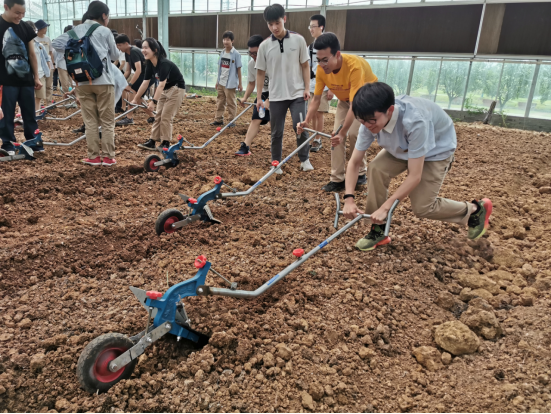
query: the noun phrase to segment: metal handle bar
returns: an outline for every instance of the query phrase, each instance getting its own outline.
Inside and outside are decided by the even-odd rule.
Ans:
[[[314,138],[319,134],[322,134],[318,131],[308,130],[314,133],[309,137],[280,163],[279,163],[277,167],[272,167],[272,169],[257,182],[251,187],[246,191],[231,193],[221,193],[220,198],[234,197],[243,196],[247,195],[251,193],[267,179],[278,169],[284,165],[292,157],[297,153]],[[342,125],[338,127],[337,133],[342,129]]]
[[[149,111],[149,108],[148,108],[146,104],[134,104],[126,99],[123,99],[127,104],[132,106],[135,107],[133,110],[140,108],[141,108],[145,109]],[[151,112],[155,115],[158,113],[155,111],[150,111]],[[142,98],[142,99],[146,100],[143,98]]]
[[[371,216],[365,215],[359,215],[313,249],[299,258],[298,260],[288,266],[282,271],[267,282],[254,291],[234,290],[223,288],[204,286],[197,287],[197,294],[205,296],[212,295],[224,296],[250,299],[260,296],[295,269],[301,265],[312,256],[319,252],[324,247],[359,221],[364,218],[368,218]],[[388,231],[394,210],[398,204],[400,200],[395,200],[387,215],[387,229],[385,229],[385,235],[388,235]]]
[[[45,107],[35,111],[35,113],[38,113],[48,109],[52,107],[54,107],[60,104],[69,100],[75,99],[73,97],[69,97],[67,98],[62,100],[56,103],[51,104]]]
[[[194,150],[203,149],[219,136],[231,125],[236,121],[246,112],[253,106],[256,104],[252,103],[246,103],[244,104],[249,106],[245,109],[225,126],[213,136],[202,145],[200,146],[182,146],[181,149],[192,149]]]
[[[393,213],[399,202],[397,198],[393,203],[387,215],[387,220],[385,224],[384,237],[389,235],[391,219]],[[341,205],[339,195],[338,193],[334,193],[335,198],[337,205],[334,224],[334,228],[337,229],[338,227],[339,216],[345,214],[340,209]],[[358,214],[358,217],[365,218],[371,218],[371,214]]]
[[[83,134],[82,136],[69,143],[58,143],[57,141],[49,142],[43,141],[43,145],[58,146],[62,146],[66,147],[71,146],[77,143],[86,138],[86,134]],[[114,119],[115,121],[121,118],[127,114],[136,110],[140,106],[134,106],[134,107],[127,111],[121,114]],[[101,125],[99,128],[100,132],[101,130]]]
[[[62,121],[67,120],[71,118],[81,112],[81,109],[78,110],[72,114],[64,118],[47,117],[44,119],[49,120],[58,120]]]

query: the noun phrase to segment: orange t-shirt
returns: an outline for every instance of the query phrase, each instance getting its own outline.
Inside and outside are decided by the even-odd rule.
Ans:
[[[325,85],[332,91],[339,100],[351,103],[356,93],[364,84],[375,82],[379,79],[373,72],[368,62],[360,56],[345,54],[341,54],[342,58],[342,66],[339,72],[326,74],[319,64],[316,73],[316,80],[315,95],[322,95]]]

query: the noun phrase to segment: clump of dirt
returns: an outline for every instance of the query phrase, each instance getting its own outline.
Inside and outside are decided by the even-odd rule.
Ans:
[[[133,376],[101,395],[91,395],[80,389],[74,370],[81,351],[92,339],[104,333],[118,332],[131,336],[145,329],[146,314],[127,286],[160,291],[195,275],[194,258],[205,253],[215,269],[243,289],[254,290],[296,259],[291,253],[296,248],[311,249],[333,234],[334,198],[320,189],[330,179],[330,143],[311,155],[314,172],[300,172],[298,159],[292,159],[281,174],[260,185],[251,195],[212,202],[209,207],[222,224],[195,223],[173,234],[157,237],[153,227],[158,214],[169,207],[188,211],[178,194],[196,197],[214,186],[213,177],[220,176],[230,185],[246,189],[270,169],[270,126],[263,126],[252,147],[252,157],[234,157],[251,116],[247,115],[204,149],[179,151],[179,166],[146,174],[141,167],[147,154],[136,146],[151,134],[145,113],[135,115],[135,125],[116,129],[117,165],[109,168],[81,165],[86,149],[83,142],[70,147],[50,147],[33,162],[0,163],[0,315],[2,355],[0,362],[0,409],[12,412],[219,411],[334,411],[345,412],[408,411],[551,411],[551,326],[548,309],[551,303],[551,195],[541,191],[551,173],[550,135],[479,125],[458,124],[456,162],[442,185],[441,196],[466,201],[487,196],[495,202],[490,231],[478,242],[466,241],[466,230],[456,225],[416,218],[407,199],[397,207],[391,231],[392,243],[367,254],[354,250],[354,244],[369,231],[363,222],[335,240],[260,298],[251,301],[219,297],[190,297],[184,301],[194,329],[211,336],[210,344],[200,349],[168,337],[157,342],[140,357]],[[174,131],[199,146],[217,132],[210,124],[215,105],[211,97],[185,101],[175,121]],[[63,122],[39,121],[45,140],[73,141],[80,118]],[[284,155],[297,148],[289,116],[284,139]],[[333,115],[326,116],[325,133],[333,129]],[[365,202],[364,188],[355,195],[360,206]],[[218,278],[208,277],[207,284],[222,287]],[[390,191],[394,191],[405,176],[393,180]],[[378,153],[376,144],[369,152],[369,160]]]

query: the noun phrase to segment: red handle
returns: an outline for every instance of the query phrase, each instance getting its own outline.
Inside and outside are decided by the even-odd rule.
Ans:
[[[162,297],[164,295],[160,292],[156,291],[147,291],[146,294],[149,299],[157,300],[158,299]]]
[[[272,161],[271,165],[275,167],[277,167],[279,165],[279,161],[275,160],[273,161]]]
[[[178,139],[179,141],[183,140],[183,136],[182,135],[178,135]]]
[[[168,148],[164,147],[163,150],[164,151],[168,151]]]
[[[34,133],[36,135],[40,133],[40,130],[38,129],[36,129]]]
[[[197,203],[197,199],[193,198],[188,198],[188,202],[193,203],[191,204],[195,204]]]
[[[304,249],[296,249],[294,250],[293,251],[293,255],[299,258],[303,256],[304,254]]]
[[[221,177],[220,176],[216,176],[214,179],[214,183],[216,184],[220,184],[222,181]]]
[[[195,259],[194,266],[199,269],[203,268],[205,265],[207,261],[207,260],[206,256],[202,255],[200,255]]]

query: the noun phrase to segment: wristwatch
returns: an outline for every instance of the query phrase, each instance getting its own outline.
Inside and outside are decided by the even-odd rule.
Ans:
[[[128,86],[132,87],[134,85],[132,84],[134,83],[130,82],[129,81]]]
[[[154,104],[157,104],[159,102],[155,99],[151,99]]]

